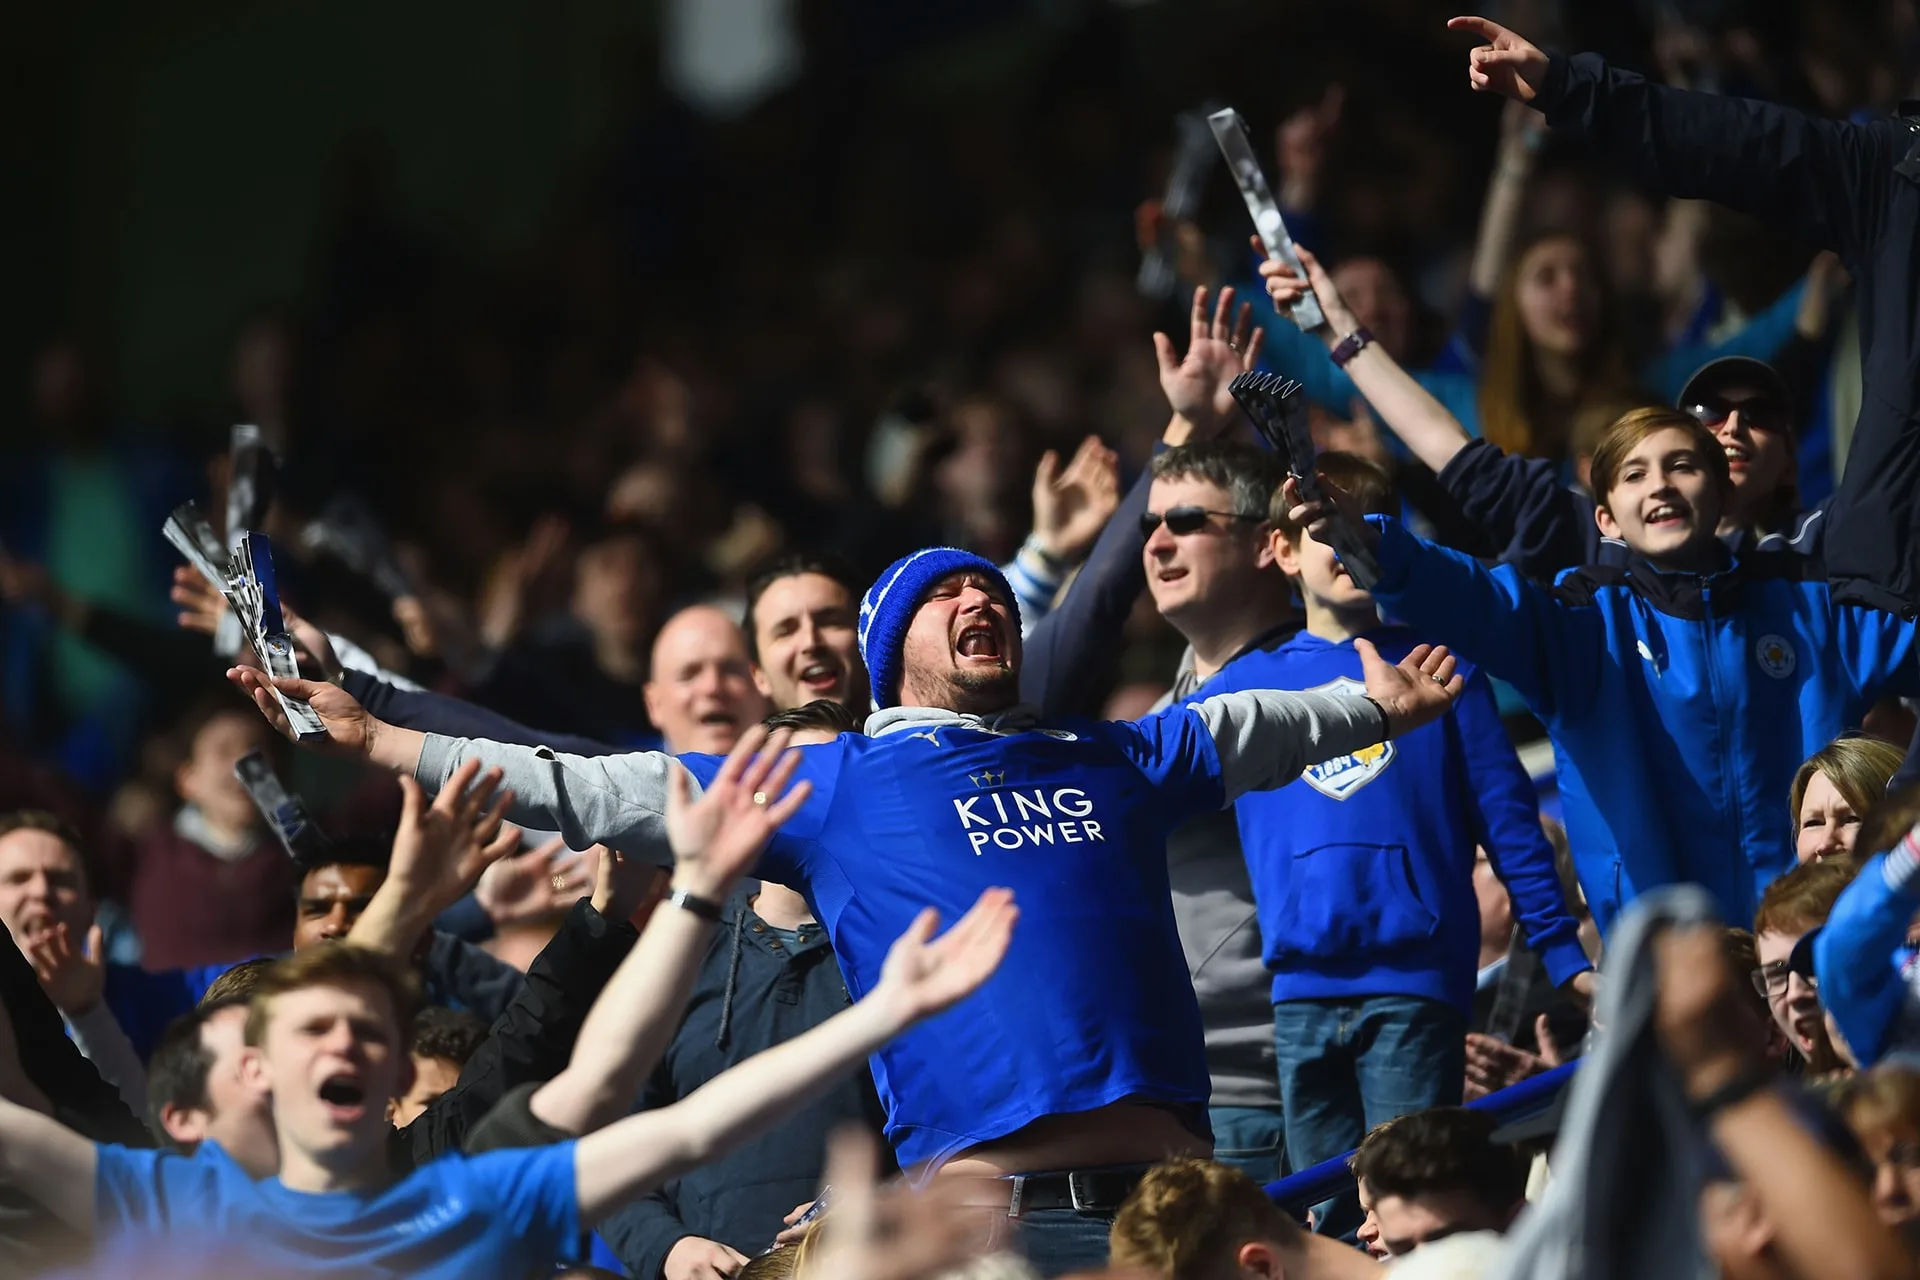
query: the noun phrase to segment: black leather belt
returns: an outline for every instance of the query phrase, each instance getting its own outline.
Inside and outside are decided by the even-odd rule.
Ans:
[[[1067,1209],[1090,1213],[1110,1213],[1116,1211],[1132,1192],[1152,1166],[1144,1163],[1091,1169],[1005,1176],[999,1180],[1010,1184],[1008,1216],[1016,1218],[1035,1211]]]

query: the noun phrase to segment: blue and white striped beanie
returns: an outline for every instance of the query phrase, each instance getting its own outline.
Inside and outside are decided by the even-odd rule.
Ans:
[[[916,609],[932,586],[942,579],[959,572],[978,573],[992,581],[1012,612],[1017,634],[1019,623],[1019,604],[999,567],[979,555],[956,548],[938,547],[920,550],[895,562],[883,572],[862,599],[857,638],[868,670],[873,700],[877,709],[897,705],[903,644]]]

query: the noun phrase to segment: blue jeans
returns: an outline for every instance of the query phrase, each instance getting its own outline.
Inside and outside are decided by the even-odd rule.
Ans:
[[[1414,997],[1378,996],[1347,1001],[1331,1000],[1287,1001],[1275,1005],[1275,1042],[1288,1156],[1296,1172],[1351,1151],[1374,1126],[1408,1113],[1462,1102],[1467,1017],[1452,1005]],[[1319,1206],[1317,1230],[1343,1236],[1357,1229],[1360,1221],[1357,1194],[1348,1192]]]
[[[1054,1277],[1077,1271],[1104,1268],[1109,1256],[1109,1234],[1114,1214],[1085,1212],[1068,1208],[1032,1211],[1018,1219],[1018,1233],[1022,1249],[1031,1264],[1041,1277]]]
[[[1238,1168],[1263,1185],[1280,1178],[1283,1173],[1284,1128],[1282,1113],[1275,1109],[1235,1106],[1210,1107],[1209,1116],[1214,1136],[1214,1160]]]

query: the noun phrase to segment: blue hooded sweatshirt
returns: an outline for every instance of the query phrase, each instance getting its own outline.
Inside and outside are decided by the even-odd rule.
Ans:
[[[1447,717],[1387,742],[1310,767],[1291,786],[1243,795],[1234,805],[1253,887],[1274,1002],[1393,995],[1419,996],[1472,1012],[1481,920],[1472,881],[1476,845],[1482,846],[1514,899],[1516,917],[1556,986],[1590,967],[1565,902],[1539,817],[1537,795],[1501,722],[1488,678],[1464,664],[1465,692]],[[1293,688],[1364,695],[1363,668],[1354,646],[1301,632],[1272,650],[1256,650],[1228,664],[1200,693],[1247,688]],[[1421,641],[1406,628],[1389,627],[1368,635],[1387,662],[1398,663]]]
[[[1860,720],[1881,695],[1915,693],[1913,624],[1878,610],[1834,605],[1818,559],[1756,552],[1704,575],[1663,570],[1642,558],[1569,571],[1550,589],[1528,581],[1513,567],[1486,568],[1468,557],[1424,542],[1390,519],[1370,517],[1381,529],[1378,555],[1383,577],[1373,595],[1386,611],[1513,686],[1550,730],[1576,869],[1597,922],[1605,931],[1624,904],[1658,885],[1697,882],[1714,895],[1726,920],[1750,920],[1765,885],[1795,865],[1795,849],[1781,806],[1800,762]]]

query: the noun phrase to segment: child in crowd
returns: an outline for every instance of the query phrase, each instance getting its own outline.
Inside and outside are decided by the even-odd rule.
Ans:
[[[1795,864],[1795,846],[1776,809],[1801,761],[1861,720],[1882,694],[1915,692],[1914,624],[1880,611],[1834,604],[1818,561],[1762,551],[1736,556],[1715,535],[1731,489],[1724,445],[1692,415],[1647,407],[1624,415],[1600,438],[1590,468],[1599,530],[1628,549],[1623,564],[1574,569],[1550,588],[1429,543],[1330,490],[1376,551],[1383,576],[1374,596],[1387,611],[1517,689],[1553,739],[1567,824],[1583,889],[1604,932],[1626,902],[1654,887],[1695,881],[1713,893],[1727,919],[1747,919],[1766,885]],[[1445,412],[1361,331],[1323,271],[1312,279],[1339,357],[1374,404],[1416,405],[1423,414]],[[1308,287],[1282,263],[1263,265],[1274,300],[1285,309]],[[1314,528],[1330,509],[1301,504],[1290,515]]]
[[[1289,1159],[1300,1170],[1353,1149],[1370,1129],[1399,1115],[1460,1101],[1480,942],[1480,912],[1473,884],[1477,846],[1511,893],[1524,932],[1558,986],[1590,990],[1591,971],[1539,820],[1537,795],[1505,731],[1485,675],[1465,666],[1465,691],[1446,717],[1392,741],[1314,766],[1294,785],[1241,797],[1235,810],[1256,900],[1265,964],[1273,976],[1274,1034]],[[1271,553],[1305,602],[1306,627],[1272,649],[1257,649],[1231,662],[1202,692],[1282,687],[1363,695],[1361,661],[1352,641],[1362,635],[1395,661],[1425,639],[1412,629],[1382,622],[1372,596],[1357,585],[1328,546],[1288,516],[1286,499],[1276,497],[1270,516]],[[1398,509],[1391,481],[1376,465],[1352,455],[1331,452],[1320,459],[1321,474],[1370,512]],[[1357,1204],[1323,1214],[1333,1230],[1357,1220]]]
[[[1841,1038],[1835,1035],[1811,966],[1813,938],[1826,924],[1839,898],[1854,878],[1858,867],[1851,858],[1835,857],[1801,865],[1773,882],[1762,896],[1754,920],[1755,954],[1754,987],[1767,1001],[1771,1017],[1806,1064],[1807,1074],[1818,1077],[1854,1065]]]
[[[151,972],[232,963],[285,946],[298,877],[294,864],[264,824],[250,796],[234,774],[235,764],[253,749],[279,755],[281,743],[243,708],[221,699],[190,710],[176,731],[181,758],[170,779],[181,804],[170,821],[136,841],[106,840],[98,845],[98,893],[122,905],[139,939],[141,965]]]

